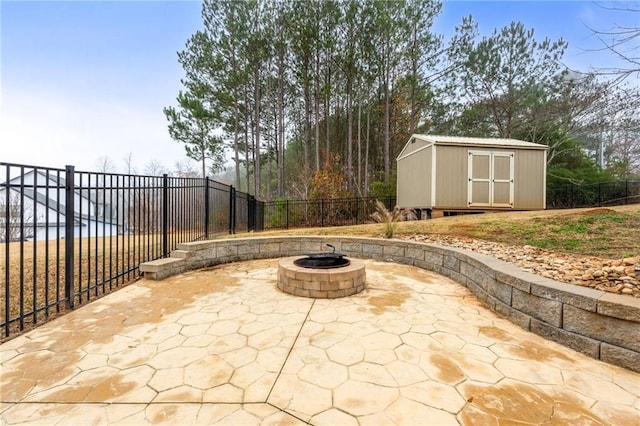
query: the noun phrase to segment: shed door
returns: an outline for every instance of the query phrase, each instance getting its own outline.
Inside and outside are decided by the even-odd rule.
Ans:
[[[484,206],[489,207],[491,204],[491,152],[487,151],[469,151],[469,169],[468,206]]]
[[[476,151],[469,151],[468,172],[469,177],[468,188],[468,207],[513,207],[514,191],[514,152]]]

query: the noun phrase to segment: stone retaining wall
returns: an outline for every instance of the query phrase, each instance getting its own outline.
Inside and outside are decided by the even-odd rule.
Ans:
[[[157,280],[186,271],[219,264],[256,259],[285,257],[325,251],[325,244],[333,244],[338,251],[352,258],[372,259],[411,265],[441,274],[464,285],[489,308],[526,329],[597,359],[640,372],[640,299],[562,283],[525,272],[512,265],[485,255],[459,249],[407,241],[346,237],[257,237],[240,239],[216,240],[180,244],[171,257],[141,264],[140,269],[146,278]]]

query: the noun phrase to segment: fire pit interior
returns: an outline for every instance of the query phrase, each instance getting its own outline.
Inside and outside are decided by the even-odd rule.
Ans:
[[[326,269],[337,268],[350,265],[350,260],[345,258],[343,254],[335,252],[335,246],[328,244],[326,245],[334,250],[330,253],[309,254],[305,257],[299,258],[294,261],[295,265],[305,268],[314,269]]]
[[[343,297],[355,294],[363,290],[365,286],[365,271],[364,264],[361,260],[345,258],[343,254],[335,252],[334,246],[327,244],[334,252],[312,254],[301,257],[294,257],[284,258],[279,261],[278,276],[278,288],[284,292],[298,296],[317,298],[334,298]]]

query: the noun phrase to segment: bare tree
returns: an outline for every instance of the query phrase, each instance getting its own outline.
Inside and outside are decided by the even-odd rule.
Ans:
[[[108,173],[114,173],[117,169],[112,159],[108,156],[101,156],[96,160],[95,164],[97,172]]]
[[[607,75],[613,77],[615,82],[621,82],[633,75],[640,77],[640,51],[639,47],[640,39],[640,7],[637,7],[637,1],[633,7],[630,2],[623,7],[611,7],[599,5],[602,9],[615,13],[620,12],[628,16],[632,14],[636,14],[635,25],[628,26],[615,24],[612,28],[601,30],[587,26],[600,41],[603,47],[593,50],[597,51],[609,51],[626,64],[619,66],[602,67],[596,70],[599,75]]]
[[[144,173],[148,175],[155,176],[159,176],[169,172],[168,171],[167,168],[158,160],[154,158],[145,164],[144,169]]]
[[[175,166],[175,176],[180,177],[187,177],[194,178],[199,176],[199,172],[196,170],[191,162],[187,160],[183,161],[176,161]]]
[[[609,155],[609,169],[618,175],[622,178],[628,178],[636,176],[640,176],[640,138],[631,134],[622,134],[610,148]]]
[[[19,194],[15,193],[9,192],[9,199],[7,205],[6,193],[0,193],[0,243],[5,242],[18,241],[25,238],[31,237],[35,230],[30,229],[29,225],[33,223],[32,209],[27,205],[21,205]],[[25,223],[25,235],[21,235],[21,223]],[[4,191],[10,191],[8,188]]]
[[[614,93],[609,96],[610,100],[603,112],[605,119],[602,136],[608,143],[602,147],[602,156],[608,169],[620,178],[629,178],[640,175],[640,108],[640,88],[629,88],[618,85],[615,89]]]
[[[130,152],[124,157],[123,156],[124,166],[124,173],[127,174],[134,174],[138,172],[133,164],[133,154],[134,153]]]

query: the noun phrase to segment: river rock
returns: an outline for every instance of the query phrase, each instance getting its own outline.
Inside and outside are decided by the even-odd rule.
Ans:
[[[609,259],[563,253],[554,253],[530,246],[510,246],[505,244],[443,235],[434,235],[420,234],[405,238],[411,240],[459,248],[478,252],[513,264],[528,272],[569,284],[602,289],[601,290],[640,298],[640,256],[630,257],[622,259]]]

